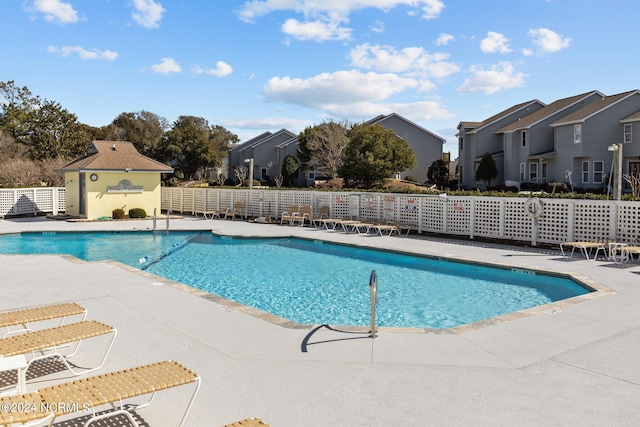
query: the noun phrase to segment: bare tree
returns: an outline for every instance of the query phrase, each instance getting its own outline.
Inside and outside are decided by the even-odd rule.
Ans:
[[[280,175],[276,177],[275,176],[274,180],[278,189],[282,187],[284,179],[285,178],[281,175]]]
[[[5,187],[16,188],[20,188],[37,186],[41,186],[42,182],[42,177],[40,167],[36,162],[29,159],[19,158],[9,159],[0,164],[0,184]]]
[[[339,170],[343,163],[344,154],[349,141],[347,134],[350,125],[348,121],[340,122],[332,121],[328,121],[319,125],[306,129],[300,134],[299,139],[303,146],[302,151],[308,153],[309,162],[307,164],[307,168],[314,168],[322,175],[332,179],[336,178]]]
[[[237,179],[240,183],[237,185],[242,185],[245,181],[247,177],[248,169],[246,166],[236,166],[234,169],[234,174]]]
[[[636,198],[640,197],[640,177],[639,175],[631,174],[623,174],[623,178],[630,186],[632,191],[632,195],[635,199]]]
[[[228,174],[228,168],[229,168],[228,164],[220,165],[217,169],[217,180],[218,184],[222,187],[223,186]]]

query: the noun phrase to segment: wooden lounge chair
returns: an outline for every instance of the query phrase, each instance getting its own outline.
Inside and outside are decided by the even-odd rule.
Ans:
[[[560,244],[560,249],[563,256],[569,258],[573,256],[575,250],[579,249],[586,259],[592,261],[596,259],[598,255],[598,253],[602,251],[606,256],[607,252],[607,242],[599,242],[579,241],[574,242],[567,242]],[[568,253],[564,251],[566,247],[571,247],[571,251],[567,254]],[[593,258],[591,258],[592,251],[593,253],[594,251]]]
[[[61,318],[59,326],[63,324],[67,317],[82,315],[81,321],[85,319],[87,314],[87,310],[75,303],[63,303],[61,304],[50,305],[4,312],[0,313],[0,328],[6,328],[6,331],[0,338],[12,334],[32,331],[31,324],[32,323]],[[21,327],[21,329],[10,330],[11,327]]]
[[[622,253],[621,257],[623,261],[631,260],[632,262],[634,254],[635,255],[637,255],[639,260],[640,258],[640,246],[637,246],[632,245],[628,246],[623,246],[619,249]]]
[[[295,215],[299,212],[299,206],[297,205],[291,205],[288,211],[282,213],[280,224],[285,224],[283,223],[291,224]]]
[[[97,421],[117,415],[124,415],[134,426],[139,426],[129,411],[136,410],[149,406],[157,392],[179,386],[195,383],[195,387],[179,425],[183,426],[200,386],[200,377],[186,367],[175,361],[164,361],[156,363],[80,379],[39,389],[38,391],[15,396],[0,398],[0,405],[7,410],[0,411],[0,426],[18,425],[25,422],[24,426],[52,426],[57,417],[71,414],[91,412],[92,416],[84,425],[86,427]],[[122,402],[131,398],[150,395],[149,400],[141,405],[128,405],[126,410]],[[96,415],[96,409],[109,404],[115,410]]]
[[[311,222],[317,228],[323,228],[325,225],[322,220],[329,219],[330,214],[330,210],[329,206],[321,206],[319,209],[318,216],[313,218]]]
[[[0,357],[9,357],[23,355],[29,358],[26,365],[25,369],[21,371],[22,378],[18,378],[17,386],[15,391],[12,390],[8,392],[25,392],[19,388],[26,383],[26,373],[29,367],[36,361],[56,357],[62,362],[73,375],[80,375],[95,371],[101,368],[104,364],[117,334],[116,328],[93,320],[69,324],[47,329],[27,332],[23,334],[14,335],[0,339]],[[111,334],[113,335],[99,365],[80,370],[72,368],[67,359],[73,357],[77,352],[82,341],[91,338]],[[73,347],[70,353],[66,350],[64,355],[60,349]],[[1,393],[6,394],[7,390]]]

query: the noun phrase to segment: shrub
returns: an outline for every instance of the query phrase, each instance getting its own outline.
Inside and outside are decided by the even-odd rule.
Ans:
[[[129,210],[129,218],[146,218],[146,212],[144,209],[140,208],[133,208]]]
[[[119,208],[112,210],[112,219],[122,219],[125,217],[125,213],[123,209]]]
[[[409,175],[404,178],[405,181],[409,181],[417,183],[419,181],[413,176]]]

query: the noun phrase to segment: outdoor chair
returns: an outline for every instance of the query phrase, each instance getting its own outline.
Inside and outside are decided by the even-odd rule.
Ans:
[[[78,315],[82,315],[81,321],[85,320],[87,313],[86,309],[75,303],[62,303],[60,304],[48,305],[3,312],[0,313],[0,328],[6,328],[6,331],[0,338],[5,337],[12,334],[21,333],[33,330],[31,326],[32,323],[56,319],[62,319],[58,325],[61,326],[67,318]],[[18,327],[19,329],[10,330],[10,327]]]
[[[569,258],[573,256],[575,250],[579,249],[586,259],[592,261],[597,259],[598,253],[601,252],[606,255],[607,253],[607,242],[576,241],[577,242],[565,242],[560,244],[560,249],[563,256]],[[572,249],[568,254],[565,250],[568,246]],[[593,259],[591,255],[593,251]]]
[[[299,212],[294,212],[291,219],[291,224],[294,225],[298,224],[304,227],[305,221],[309,221],[310,224],[311,222],[312,207],[309,205],[304,205]]]
[[[236,202],[233,208],[227,208],[224,216],[224,220],[230,217],[233,221],[237,215],[238,216],[242,219],[246,219],[246,215],[244,212],[245,208],[244,203],[240,202]]]
[[[269,427],[269,424],[266,423],[259,418],[250,418],[234,422],[226,425],[223,427]]]
[[[312,224],[317,228],[323,228],[324,224],[323,225],[323,220],[328,219],[330,215],[330,210],[329,206],[321,206],[318,211],[318,215],[311,220]]]
[[[183,426],[200,386],[200,378],[197,374],[175,361],[165,361],[76,380],[42,388],[37,391],[16,396],[0,398],[0,405],[8,410],[0,411],[0,426],[21,425],[25,427],[52,426],[57,417],[73,414],[92,414],[84,426],[86,427],[98,421],[118,415],[124,415],[133,426],[140,426],[129,411],[142,409],[150,405],[156,393],[163,390],[194,383],[195,388],[180,421],[179,426]],[[123,401],[133,398],[150,395],[149,400],[139,405],[124,405]],[[113,410],[97,414],[96,409],[109,404]]]
[[[15,393],[23,393],[26,382],[26,372],[33,363],[40,360],[52,358],[58,358],[73,375],[80,375],[95,371],[101,368],[105,362],[117,335],[116,329],[111,326],[92,320],[69,324],[47,329],[27,332],[23,334],[9,336],[0,339],[0,367],[4,358],[8,358],[16,356],[22,356],[28,359],[18,374],[18,380],[15,390],[4,391],[0,394]],[[67,360],[76,354],[82,342],[86,339],[112,334],[110,341],[101,361],[98,366],[79,369],[74,369]],[[72,347],[71,351],[62,352],[61,350],[68,347]]]
[[[299,213],[299,206],[297,205],[291,205],[288,211],[287,212],[283,212],[281,218],[280,223],[281,225],[285,223],[285,222],[288,224],[292,224],[293,219],[295,215]]]

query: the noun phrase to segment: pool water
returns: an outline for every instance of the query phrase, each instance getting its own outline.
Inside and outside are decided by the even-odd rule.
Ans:
[[[123,233],[50,233],[46,235],[33,233],[0,237],[0,253],[30,254],[35,253],[70,254],[87,261],[114,260],[276,315],[303,324],[320,324],[365,326],[370,323],[370,306],[369,279],[372,269],[377,272],[379,300],[376,310],[376,322],[380,326],[432,328],[448,328],[470,323],[587,293],[587,289],[567,278],[516,270],[494,268],[298,239],[234,239],[215,236],[209,233],[177,232],[164,233],[127,232]]]

